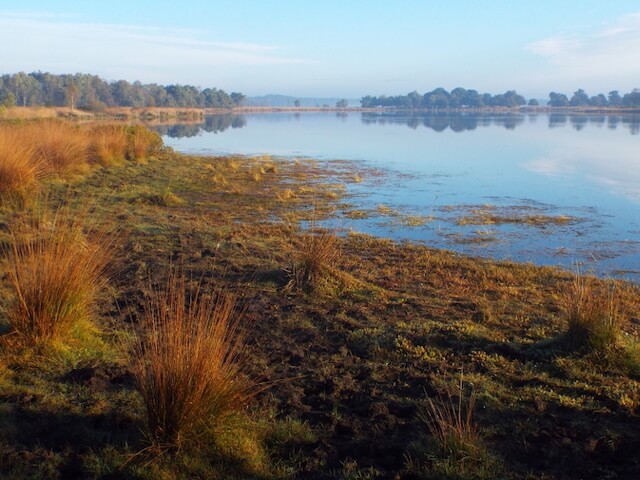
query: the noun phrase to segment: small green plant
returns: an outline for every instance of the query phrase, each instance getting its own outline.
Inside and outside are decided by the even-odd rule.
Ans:
[[[567,321],[567,330],[565,336],[566,341],[570,347],[577,349],[583,349],[587,348],[597,352],[604,353],[616,345],[620,335],[620,326],[621,320],[615,293],[615,286],[614,282],[599,283],[576,272],[573,282],[564,297],[563,305]]]
[[[153,292],[140,318],[144,334],[133,350],[136,383],[146,408],[148,432],[153,445],[163,450],[176,450],[181,448],[187,440],[193,440],[210,426],[217,424],[243,408],[256,391],[254,386],[243,374],[243,335],[239,325],[234,296],[223,292],[207,295],[200,286],[194,293],[188,294],[186,280],[177,273],[171,273],[165,290]]]
[[[422,417],[427,425],[434,441],[440,452],[446,456],[459,460],[475,456],[478,450],[479,438],[478,430],[474,420],[475,394],[472,392],[464,399],[463,386],[463,380],[461,375],[457,401],[450,396],[445,399],[441,397],[435,402],[427,396],[427,407]]]

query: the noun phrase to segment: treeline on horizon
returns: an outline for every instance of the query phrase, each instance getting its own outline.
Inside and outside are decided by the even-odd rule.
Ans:
[[[476,90],[459,87],[449,92],[443,88],[438,88],[422,95],[416,91],[411,92],[405,95],[391,96],[366,96],[361,98],[361,107],[366,108],[387,107],[417,109],[452,108],[517,107],[525,105],[534,106],[539,106],[539,101],[533,98],[528,101],[514,90],[510,90],[502,94],[480,93]],[[580,107],[584,106],[601,107],[640,107],[640,89],[636,89],[621,96],[618,90],[613,90],[606,96],[602,93],[590,97],[583,89],[579,89],[570,97],[562,93],[550,92],[547,105],[553,107]]]
[[[143,84],[138,81],[131,83],[125,80],[107,81],[96,75],[78,73],[57,75],[49,73],[36,72],[28,73],[21,72],[14,74],[5,74],[0,77],[0,106],[34,106],[61,107],[66,106],[94,111],[99,111],[109,107],[139,107],[228,108],[241,105],[246,96],[238,92],[227,93],[223,90],[215,88],[201,88],[189,85],[175,85]]]

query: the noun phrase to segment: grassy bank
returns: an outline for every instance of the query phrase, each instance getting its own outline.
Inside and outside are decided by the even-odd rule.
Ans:
[[[64,137],[83,146],[83,169],[46,169],[18,191],[22,201],[3,200],[0,219],[3,271],[43,264],[27,254],[56,259],[48,269],[3,277],[0,352],[0,476],[8,478],[492,478],[633,478],[640,473],[640,353],[636,342],[640,328],[638,287],[541,267],[468,258],[453,253],[361,235],[301,229],[336,214],[348,200],[346,185],[367,174],[350,163],[286,159],[185,156],[151,145],[134,156],[130,127],[110,126],[98,136],[93,126],[63,125]],[[24,313],[19,305],[48,304],[19,293],[29,279],[49,279],[59,274],[53,285],[96,285],[92,295],[68,294],[83,306],[71,320],[48,320],[66,327],[51,336],[31,336],[22,324],[44,316]],[[96,160],[97,144],[121,147],[107,162]],[[0,129],[16,141],[30,125],[9,125]],[[64,258],[70,266],[89,265],[92,276],[62,270]],[[24,157],[39,167],[33,140]],[[14,161],[0,147],[0,169]],[[45,283],[32,291],[49,291]]]
[[[18,107],[14,106],[0,110],[0,120],[25,120],[62,118],[87,121],[94,120],[135,120],[149,122],[203,121],[205,110],[201,108],[187,108],[153,107],[142,108],[130,107],[106,107],[100,110],[92,110],[72,109],[68,107]],[[221,109],[221,112],[228,112],[230,109]]]

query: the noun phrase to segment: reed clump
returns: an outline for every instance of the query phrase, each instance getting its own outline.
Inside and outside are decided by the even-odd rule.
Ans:
[[[35,161],[45,166],[46,169],[54,173],[81,173],[87,171],[90,147],[90,139],[86,132],[80,127],[63,121],[41,121],[22,127],[21,131],[25,138],[25,143],[31,147]]]
[[[473,392],[465,398],[462,388],[462,379],[459,393],[456,400],[450,396],[446,398],[440,397],[436,403],[431,398],[427,397],[427,407],[423,414],[423,419],[426,423],[433,440],[440,453],[457,461],[476,456],[480,447],[480,438],[476,424],[474,420],[475,396]]]
[[[110,124],[106,125],[98,125],[93,127],[89,132],[91,141],[90,150],[90,160],[104,166],[108,166],[118,162],[124,160],[127,153],[128,145],[128,138],[125,126],[121,125]]]
[[[596,352],[605,353],[617,345],[621,331],[621,318],[616,297],[615,285],[613,282],[599,283],[592,279],[577,273],[563,300],[563,307],[567,321],[566,341],[570,347],[577,349],[590,349]]]
[[[453,397],[450,393],[446,396],[439,395],[435,402],[428,396],[426,406],[420,414],[420,419],[427,424],[430,436],[427,458],[430,464],[429,471],[432,476],[434,472],[445,478],[496,478],[498,464],[495,458],[487,451],[474,418],[476,398],[473,389],[466,395],[464,391],[463,375],[461,372],[458,388],[458,394]]]
[[[187,281],[177,273],[172,273],[165,290],[153,292],[140,318],[143,334],[133,350],[136,384],[145,405],[148,431],[152,444],[162,450],[179,450],[188,441],[193,441],[210,427],[218,425],[225,419],[242,409],[256,392],[254,385],[243,375],[243,334],[239,324],[234,296],[220,291],[210,296],[200,287],[193,293],[187,293]]]
[[[19,226],[12,231],[5,247],[6,271],[12,296],[5,311],[12,329],[21,339],[30,344],[45,344],[58,340],[65,341],[74,330],[90,324],[94,314],[97,296],[108,280],[107,267],[110,257],[107,243],[102,235],[89,236],[84,231],[80,221],[63,212],[59,211],[50,218],[45,216]]]
[[[88,126],[73,124],[62,120],[49,119],[16,124],[7,123],[0,125],[0,198],[18,195],[25,198],[30,193],[37,190],[40,180],[47,176],[65,176],[85,173],[95,163],[105,166],[115,165],[125,160],[140,160],[155,155],[162,148],[162,141],[159,135],[141,126],[130,126],[119,124],[109,124]]]
[[[321,230],[316,232],[306,233],[301,236],[294,248],[292,265],[288,269],[290,278],[289,287],[313,290],[319,287],[321,282],[332,275],[336,270],[336,264],[341,255],[341,251],[339,239],[335,233],[327,230]]]
[[[44,169],[42,163],[37,161],[33,158],[31,146],[24,144],[15,129],[0,128],[0,200],[5,200],[12,197],[26,195],[29,191],[33,190],[37,183],[44,173]]]
[[[128,126],[126,130],[127,140],[127,148],[125,156],[130,160],[141,160],[150,157],[159,151],[162,146],[162,140],[159,134],[139,125]]]

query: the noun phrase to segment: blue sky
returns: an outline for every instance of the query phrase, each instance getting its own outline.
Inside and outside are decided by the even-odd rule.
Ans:
[[[95,73],[107,79],[212,86],[251,95],[278,93],[302,96],[358,97],[369,94],[403,94],[415,89],[422,93],[440,86],[449,89],[461,86],[495,94],[514,88],[527,97],[546,98],[550,90],[570,93],[580,87],[592,94],[618,89],[624,92],[640,86],[640,1],[619,0],[612,2],[588,0],[460,0],[456,1],[370,0],[306,0],[161,1],[72,1],[0,0],[0,73],[41,70],[56,73]]]

